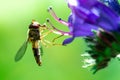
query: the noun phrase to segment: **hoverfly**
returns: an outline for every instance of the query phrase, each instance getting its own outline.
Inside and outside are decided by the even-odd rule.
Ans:
[[[29,26],[28,36],[27,39],[20,48],[17,53],[15,57],[15,61],[19,61],[23,56],[24,55],[27,48],[27,46],[28,42],[32,43],[32,48],[36,62],[40,67],[41,63],[41,60],[42,46],[39,45],[40,39],[41,39],[40,36],[40,32],[39,28],[42,27],[44,26],[42,26],[37,22],[33,20],[31,24]]]
[[[58,37],[54,38],[51,43],[50,41],[49,41],[43,38],[46,37],[49,33],[53,33],[58,34],[60,33],[58,33],[52,29],[51,29],[45,25],[40,25],[39,22],[38,22],[34,20],[33,20],[31,24],[29,26],[28,35],[27,39],[20,48],[17,52],[16,57],[15,55],[15,60],[16,62],[20,60],[24,55],[27,48],[28,43],[32,43],[32,48],[36,62],[40,67],[41,63],[41,56],[43,52],[42,47],[40,44],[41,42],[46,48],[47,46],[47,44],[56,45],[62,45],[60,44],[55,44],[54,41],[58,38],[60,38]],[[60,34],[60,37],[64,35],[62,35]],[[45,31],[46,30],[48,31]]]

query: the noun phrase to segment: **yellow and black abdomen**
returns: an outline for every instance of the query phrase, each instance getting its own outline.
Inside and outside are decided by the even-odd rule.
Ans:
[[[40,48],[39,43],[39,41],[38,40],[36,41],[32,41],[32,48],[36,62],[40,67],[41,63],[41,57],[40,54],[41,56],[40,51],[39,46]]]
[[[39,51],[40,45],[39,46],[40,37],[39,28],[37,28],[33,26],[34,27],[29,27],[28,39],[30,43],[31,41],[32,45],[32,48],[36,62],[38,65],[41,65],[41,59],[40,56],[41,58],[40,53],[40,49]]]

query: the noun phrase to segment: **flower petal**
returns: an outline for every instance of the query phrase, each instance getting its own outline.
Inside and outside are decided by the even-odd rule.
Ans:
[[[108,3],[108,7],[109,6],[119,14],[120,14],[120,5],[118,1],[119,0],[99,0],[106,3]]]
[[[63,41],[62,45],[65,45],[71,43],[74,39],[74,37],[70,37],[72,38],[68,38]]]

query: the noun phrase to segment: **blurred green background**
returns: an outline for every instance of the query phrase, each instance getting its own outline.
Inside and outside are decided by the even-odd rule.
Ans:
[[[52,6],[58,16],[65,20],[66,20],[70,13],[70,11],[65,0],[0,0],[0,80],[120,80],[120,75],[119,77],[120,71],[120,62],[116,59],[111,60],[111,61],[108,67],[102,70],[101,70],[94,75],[91,73],[90,68],[84,69],[82,68],[83,62],[82,63],[83,59],[80,55],[81,54],[86,50],[86,45],[82,38],[78,38],[76,39],[70,44],[66,46],[55,46],[48,48],[43,47],[44,49],[44,54],[42,57],[42,66],[40,67],[37,65],[34,59],[31,47],[31,43],[28,47],[26,53],[22,59],[17,64],[14,60],[15,55],[17,51],[25,40],[27,35],[28,26],[33,18],[42,24],[46,22],[46,18],[49,18],[56,27],[62,30],[62,29],[68,31],[67,27],[64,27],[66,26],[60,24],[53,19],[47,11],[48,6]],[[62,42],[66,37],[63,37],[56,41],[61,42]]]

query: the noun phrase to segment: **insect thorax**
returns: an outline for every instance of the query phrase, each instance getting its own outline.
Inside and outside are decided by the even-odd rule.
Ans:
[[[40,35],[39,28],[37,29],[30,29],[28,34],[30,41],[33,41],[40,40]]]

